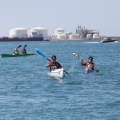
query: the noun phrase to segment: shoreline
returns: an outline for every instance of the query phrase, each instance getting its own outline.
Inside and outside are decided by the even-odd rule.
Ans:
[[[75,41],[84,40],[89,40],[89,41],[93,40],[100,41],[104,39],[104,37],[100,38],[84,38],[72,39],[52,39],[49,41],[53,40],[56,41],[60,41],[58,40],[62,41],[66,40],[64,41],[68,41],[77,40]],[[108,37],[112,40],[120,40],[120,37]]]
[[[83,40],[86,41],[87,40],[92,41],[90,40],[100,41],[104,39],[106,37],[101,37],[99,38],[84,38],[70,39],[44,39],[38,38],[26,39],[22,38],[24,39],[18,39],[20,38],[15,39],[7,38],[8,39],[2,38],[0,38],[0,42],[16,42],[29,41],[33,41],[31,42],[38,41],[79,41]],[[120,38],[120,37],[108,37],[106,38],[110,38],[112,40],[118,40],[119,42]]]

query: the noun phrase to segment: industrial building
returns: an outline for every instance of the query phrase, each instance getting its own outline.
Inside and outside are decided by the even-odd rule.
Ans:
[[[47,39],[60,40],[74,40],[89,39],[98,39],[100,38],[99,33],[99,31],[90,29],[88,29],[84,26],[78,26],[75,31],[75,33],[69,32],[64,32],[66,31],[62,28],[57,28],[55,29],[55,33],[53,34],[51,38],[48,35],[48,29],[41,27],[27,28],[15,28],[10,30],[9,33],[9,38],[39,38],[41,37],[45,39],[43,40]]]
[[[36,27],[34,28],[29,29],[25,28],[16,28],[9,30],[9,37],[12,38],[17,38],[15,37],[20,38],[37,38],[42,37],[47,38],[48,36],[48,30],[45,28],[40,27]]]
[[[79,34],[79,38],[99,38],[100,36],[99,35],[99,31],[95,30],[88,29],[84,26],[78,26],[76,30],[76,34]]]
[[[9,37],[12,38],[27,38],[28,36],[28,29],[24,28],[16,28],[9,30]]]
[[[76,33],[66,32],[65,31],[63,28],[57,28],[56,27],[55,32],[52,36],[52,39],[57,40],[73,40],[88,39],[96,39],[100,38],[99,33],[99,31],[88,29],[84,26],[78,26],[75,32]]]

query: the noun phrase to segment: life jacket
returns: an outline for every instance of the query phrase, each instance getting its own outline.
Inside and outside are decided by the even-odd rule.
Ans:
[[[85,73],[89,73],[95,71],[91,68],[87,67],[85,69]]]
[[[94,68],[94,63],[88,63],[85,65],[89,68]]]
[[[57,62],[53,63],[49,63],[51,64],[50,68],[50,72],[52,70],[58,69],[63,67]]]

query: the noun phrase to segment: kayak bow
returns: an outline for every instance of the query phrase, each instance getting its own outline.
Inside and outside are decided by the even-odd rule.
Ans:
[[[64,71],[64,69],[62,68],[60,69],[56,69],[49,72],[48,73],[49,76],[59,78],[63,78],[65,74]]]

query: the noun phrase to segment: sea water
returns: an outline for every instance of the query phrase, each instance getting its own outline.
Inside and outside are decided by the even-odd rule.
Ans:
[[[21,43],[22,47],[18,49],[21,51],[24,45],[27,44],[26,48],[28,53],[36,53],[36,55],[23,57],[12,57],[0,58],[0,120],[120,120],[120,42],[116,43],[99,43],[99,41],[43,41],[39,42],[0,42],[0,53],[12,53],[15,47],[19,46]],[[51,59],[51,57],[54,53],[57,57],[57,61],[61,63],[61,64],[68,73],[69,71],[69,75],[66,74],[63,79],[58,79],[50,77],[47,73],[49,69],[46,68],[47,60],[35,52],[35,48],[39,49],[45,54],[47,58]],[[99,72],[85,73],[85,67],[80,65],[80,60],[72,54],[74,52],[78,53],[86,62],[88,58],[91,55],[94,59],[95,66],[99,68]]]

